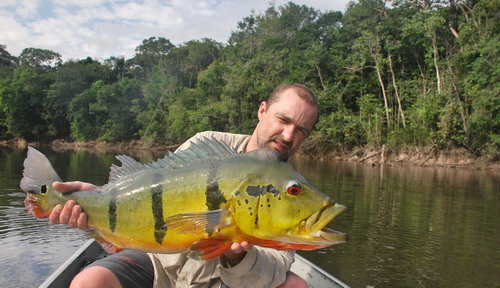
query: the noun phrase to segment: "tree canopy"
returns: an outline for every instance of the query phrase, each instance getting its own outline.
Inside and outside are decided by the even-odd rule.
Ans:
[[[311,151],[387,145],[393,147],[404,145],[416,146],[463,147],[478,155],[499,156],[500,137],[499,56],[499,6],[496,0],[394,0],[389,3],[379,0],[351,1],[344,13],[337,11],[324,11],[291,2],[279,7],[272,5],[261,14],[252,14],[240,20],[225,45],[210,39],[192,40],[177,46],[164,37],[151,37],[140,43],[133,58],[114,57],[101,61],[89,58],[63,62],[58,52],[28,47],[17,57],[10,55],[5,45],[0,45],[0,130],[3,138],[19,137],[40,140],[56,139],[123,141],[138,139],[167,144],[179,143],[201,130],[218,130],[250,134],[257,121],[256,110],[260,102],[265,100],[274,87],[285,82],[299,82],[308,86],[317,94],[321,110],[320,120],[306,147]]]

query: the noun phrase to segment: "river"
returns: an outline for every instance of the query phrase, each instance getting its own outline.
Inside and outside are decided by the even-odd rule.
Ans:
[[[352,287],[500,287],[500,176],[497,170],[482,171],[452,168],[406,167],[385,167],[345,162],[292,159],[291,164],[313,184],[336,201],[348,207],[346,211],[333,220],[327,227],[347,233],[349,238],[348,242],[323,249],[299,253],[340,279]],[[19,188],[26,151],[0,147],[0,267],[0,287],[35,287],[42,283],[54,270],[86,240],[85,232],[59,225],[50,225],[46,219],[37,220],[25,213],[23,204],[24,194]],[[101,184],[107,181],[110,165],[117,162],[111,153],[71,152],[54,152],[42,146],[41,151],[47,155],[63,180],[80,180]],[[150,161],[160,156],[145,152],[130,155],[142,162]]]

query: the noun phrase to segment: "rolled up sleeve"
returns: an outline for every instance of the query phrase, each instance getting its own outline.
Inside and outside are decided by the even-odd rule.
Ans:
[[[227,267],[224,258],[221,258],[220,273],[222,279],[224,283],[231,287],[239,287],[244,288],[248,287],[255,288],[274,288],[285,282],[286,274],[294,261],[295,251],[280,251],[270,248],[254,247],[243,259],[239,264],[233,267]]]

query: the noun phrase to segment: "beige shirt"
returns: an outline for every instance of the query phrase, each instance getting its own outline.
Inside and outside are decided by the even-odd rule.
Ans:
[[[279,251],[274,249],[255,246],[244,258],[239,264],[233,267],[228,267],[225,263],[223,256],[210,260],[194,260],[187,257],[187,253],[171,254],[149,254],[154,266],[155,274],[154,287],[173,287],[178,288],[191,287],[195,288],[202,287],[219,287],[223,281],[228,287],[241,288],[245,288],[276,287],[285,281],[286,274],[294,260],[295,251]],[[250,135],[235,134],[219,132],[207,131],[196,134],[177,149],[182,150],[189,148],[191,142],[197,139],[208,138],[212,137],[225,143],[234,148],[240,153],[244,151],[250,139]]]

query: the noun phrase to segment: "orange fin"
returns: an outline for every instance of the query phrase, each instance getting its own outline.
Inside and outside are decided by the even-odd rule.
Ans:
[[[200,260],[210,260],[215,258],[223,254],[227,250],[231,248],[232,242],[224,239],[201,239],[193,244],[190,249],[189,257],[193,259]]]
[[[44,210],[39,201],[41,197],[37,194],[35,194],[27,193],[27,195],[24,201],[25,206],[25,210],[31,215],[35,216],[37,218],[45,218],[49,217],[50,213],[51,213],[52,209],[48,210]]]
[[[259,246],[263,247],[272,248],[278,250],[313,250],[323,248],[330,246],[332,244],[324,245],[305,244],[295,243],[283,242],[281,241],[261,239],[246,235],[247,239],[249,243]]]
[[[113,244],[106,240],[96,232],[94,230],[92,233],[91,231],[91,236],[98,242],[107,253],[116,253],[124,249]]]

